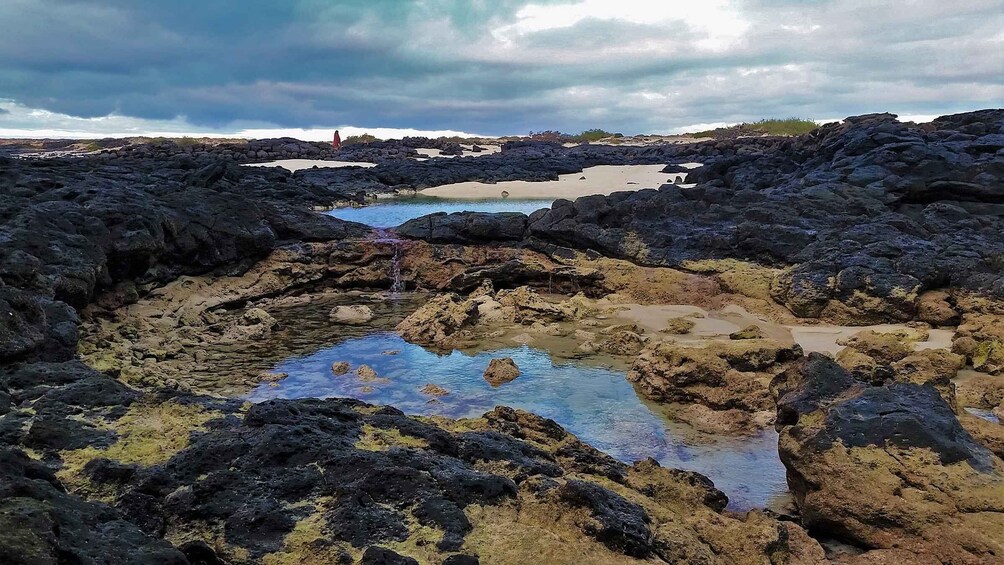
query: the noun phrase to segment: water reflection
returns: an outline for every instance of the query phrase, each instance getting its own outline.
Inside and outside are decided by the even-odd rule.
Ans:
[[[378,228],[396,227],[411,219],[438,212],[452,213],[465,211],[486,212],[520,212],[528,215],[538,209],[550,207],[552,200],[527,199],[513,200],[509,199],[459,200],[416,196],[416,197],[395,199],[375,203],[361,207],[351,207],[337,208],[326,213],[340,219],[361,223]]]
[[[390,404],[410,414],[447,416],[453,418],[478,417],[499,404],[524,409],[554,420],[586,442],[626,463],[652,456],[665,466],[694,470],[710,477],[730,498],[730,508],[739,510],[777,504],[787,491],[783,467],[777,457],[776,434],[770,429],[754,437],[698,440],[687,427],[670,422],[644,404],[620,370],[574,363],[555,363],[547,352],[525,346],[471,355],[456,351],[444,356],[406,342],[392,332],[378,332],[362,337],[352,338],[307,356],[290,358],[273,369],[290,375],[276,386],[262,384],[248,396],[255,402],[275,398],[328,397],[351,397],[378,404]],[[517,379],[498,388],[491,387],[481,375],[493,357],[512,357],[523,373]],[[353,368],[366,363],[380,376],[377,380],[364,381],[353,374],[333,376],[330,367],[335,361],[349,362]],[[419,391],[429,382],[450,391],[446,396],[435,398]]]

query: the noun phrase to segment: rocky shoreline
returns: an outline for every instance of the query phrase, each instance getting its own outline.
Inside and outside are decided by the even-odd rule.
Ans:
[[[797,138],[755,138],[641,147],[510,142],[497,155],[414,161],[416,139],[346,151],[377,167],[288,171],[239,167],[233,150],[173,151],[152,148],[107,156],[0,160],[0,559],[12,563],[106,562],[113,554],[123,563],[518,563],[541,559],[556,563],[996,563],[1004,556],[1004,426],[968,415],[966,406],[1004,412],[1004,109],[943,117],[923,126],[899,123],[890,115],[860,116]],[[396,284],[428,294],[423,307],[394,319],[405,339],[448,349],[524,333],[534,339],[564,339],[582,355],[599,351],[624,358],[637,389],[656,402],[683,404],[689,417],[726,432],[774,425],[797,512],[726,511],[727,497],[700,474],[662,468],[653,459],[625,465],[583,443],[553,421],[503,406],[474,419],[424,418],[350,399],[241,401],[240,394],[261,380],[270,356],[250,363],[280,330],[273,313],[292,304],[316,304],[319,296],[386,291]],[[391,240],[366,227],[314,213],[310,207],[460,181],[543,180],[602,164],[664,164],[671,173],[696,160],[691,189],[676,185],[559,202],[536,214],[436,214],[405,223]],[[632,308],[681,304],[716,310],[740,307],[762,323],[720,340],[687,340],[694,323],[668,318],[658,330],[614,319]],[[835,357],[811,352],[766,334],[781,325],[890,323],[909,325],[909,333],[860,332]],[[921,332],[951,327],[951,349],[917,349]],[[193,379],[201,371],[219,374],[215,382]],[[310,346],[291,342],[272,356]]]

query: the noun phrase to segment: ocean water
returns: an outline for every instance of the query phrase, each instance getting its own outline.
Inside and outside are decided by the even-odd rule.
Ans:
[[[410,414],[447,416],[452,418],[477,417],[499,405],[520,408],[554,420],[591,445],[624,462],[653,457],[664,466],[697,471],[711,478],[730,498],[730,508],[738,510],[782,505],[788,493],[783,466],[777,456],[777,435],[771,428],[751,437],[694,439],[695,434],[683,425],[669,421],[637,394],[621,370],[575,362],[555,362],[546,351],[523,346],[472,355],[457,351],[442,355],[402,340],[396,333],[379,331],[362,337],[351,338],[306,356],[288,358],[272,370],[290,375],[275,386],[263,384],[247,395],[255,403],[273,398],[350,397],[377,404],[390,404]],[[482,376],[491,358],[512,357],[521,371],[520,377],[495,389]],[[361,363],[371,366],[380,378],[366,383],[353,373],[334,377],[329,367],[336,361],[350,362],[353,372]],[[421,388],[430,382],[450,392],[439,399],[422,393]]]
[[[520,212],[528,215],[541,208],[549,208],[553,200],[525,199],[490,199],[478,200],[433,198],[417,196],[380,201],[361,207],[349,207],[337,208],[326,213],[340,219],[361,223],[378,228],[390,228],[398,226],[409,220],[437,212],[444,212],[448,213],[468,211],[481,212]]]

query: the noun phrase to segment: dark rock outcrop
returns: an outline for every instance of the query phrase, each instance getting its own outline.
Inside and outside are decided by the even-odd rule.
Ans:
[[[554,245],[589,250],[647,265],[679,267],[696,260],[733,258],[789,269],[773,283],[773,298],[800,316],[859,322],[913,319],[918,313],[918,294],[929,289],[957,286],[1004,298],[1003,244],[998,234],[1004,232],[1004,110],[990,110],[947,117],[925,126],[899,122],[889,113],[854,117],[796,138],[737,139],[630,153],[630,162],[643,163],[656,156],[664,161],[699,160],[706,165],[689,173],[690,188],[669,184],[660,188],[556,201],[548,211],[529,216],[522,243],[542,249]],[[468,218],[452,214],[449,218],[419,219],[402,226],[405,235],[439,241],[486,241],[468,229]],[[507,144],[507,151],[540,158],[562,152],[557,146],[529,142]],[[624,149],[619,147],[583,146],[565,150],[581,163]],[[507,231],[494,241],[511,241],[519,220],[506,218]],[[480,226],[489,222],[480,214],[474,222]]]
[[[988,449],[976,441],[960,424],[952,410],[933,386],[903,383],[877,387],[858,381],[831,359],[813,353],[772,383],[778,403],[779,454],[787,469],[788,481],[800,509],[803,525],[861,547],[895,553],[898,562],[994,563],[1004,550],[1004,463]]]

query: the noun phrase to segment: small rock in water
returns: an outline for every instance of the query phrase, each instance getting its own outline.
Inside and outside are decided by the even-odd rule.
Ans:
[[[397,355],[401,352],[398,350],[386,350],[381,353],[384,355],[388,355],[392,356]]]
[[[695,324],[692,320],[681,317],[669,319],[667,326],[661,330],[661,333],[680,335],[687,334],[694,328]]]
[[[369,366],[364,364],[359,366],[356,371],[356,375],[362,380],[367,381],[375,380],[378,376],[375,370]]]
[[[511,358],[498,358],[491,360],[483,375],[485,380],[493,387],[497,387],[513,380],[520,375],[520,370]]]
[[[741,330],[730,334],[728,338],[734,340],[761,339],[765,337],[762,329],[755,325],[749,325]]]
[[[425,394],[437,397],[441,397],[449,394],[449,391],[437,385],[430,383],[428,383],[419,391]]]
[[[271,383],[276,383],[288,377],[288,373],[283,373],[263,372],[259,374],[259,380]]]
[[[339,361],[332,363],[331,367],[331,371],[335,376],[343,375],[349,372],[350,368],[349,362]]]
[[[372,320],[373,314],[370,308],[364,305],[356,305],[354,306],[338,306],[332,309],[329,315],[329,320],[335,323],[350,325],[356,325],[363,324]]]

